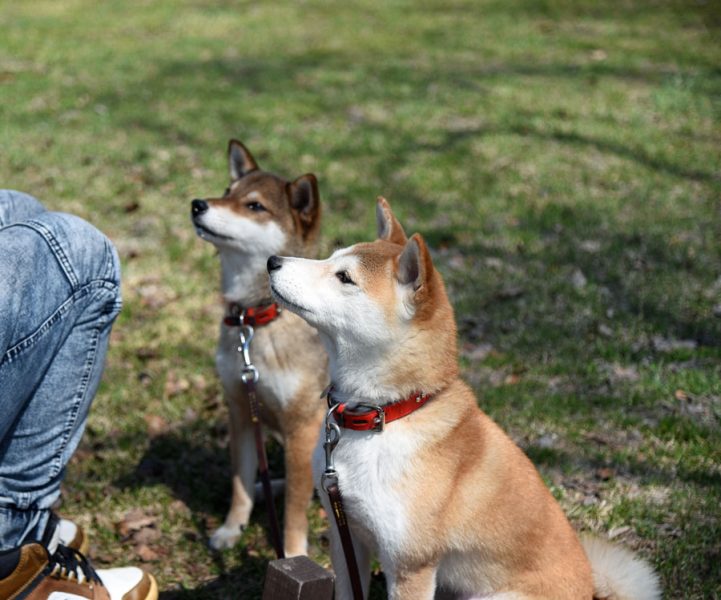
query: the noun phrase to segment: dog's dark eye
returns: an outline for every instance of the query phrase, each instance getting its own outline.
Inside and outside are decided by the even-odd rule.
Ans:
[[[229,195],[231,191],[230,187],[227,187],[224,192],[223,196],[227,196]]]
[[[253,201],[246,204],[247,208],[254,212],[259,212],[264,211],[266,210],[264,206],[258,202]]]
[[[340,271],[335,274],[339,281],[344,284],[353,284],[354,286],[354,282],[349,275],[347,271]]]

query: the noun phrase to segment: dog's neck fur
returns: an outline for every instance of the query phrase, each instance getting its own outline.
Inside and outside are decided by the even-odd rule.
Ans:
[[[387,375],[386,371],[387,367],[384,363],[385,353],[376,348],[369,350],[359,349],[357,345],[320,332],[320,336],[329,358],[329,372],[334,388],[334,400],[353,405],[364,402],[376,404],[380,404],[394,401],[398,393],[394,386],[388,384],[385,380]]]
[[[256,306],[265,303],[271,297],[266,266],[267,258],[261,256],[224,249],[220,249],[221,275],[221,291],[225,301],[237,303],[244,307]]]
[[[319,332],[329,357],[329,369],[334,388],[334,400],[348,403],[352,406],[361,403],[385,405],[407,398],[412,392],[421,391],[432,394],[444,388],[458,376],[456,361],[455,327],[449,327],[449,335],[439,334],[438,330],[408,329],[401,341],[386,349],[376,346],[365,348],[359,346],[357,340],[345,340],[340,336],[334,336]]]

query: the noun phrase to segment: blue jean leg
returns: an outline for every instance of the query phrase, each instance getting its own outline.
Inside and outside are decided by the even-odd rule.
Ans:
[[[0,228],[9,224],[37,216],[41,213],[46,211],[45,207],[35,198],[25,193],[13,190],[0,190]]]
[[[0,232],[0,550],[17,546],[29,539],[40,539],[47,523],[51,506],[57,500],[65,467],[75,450],[83,433],[88,411],[101,377],[112,323],[120,309],[120,277],[117,253],[105,236],[82,219],[62,213],[33,212],[33,217],[14,222],[11,209],[1,208],[7,196],[0,192],[0,216],[7,223]]]

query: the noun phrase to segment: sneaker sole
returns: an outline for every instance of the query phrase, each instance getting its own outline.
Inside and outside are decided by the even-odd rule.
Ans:
[[[157,583],[153,575],[149,574],[148,575],[150,579],[151,585],[150,589],[145,599],[146,600],[158,600],[159,596],[159,592]]]

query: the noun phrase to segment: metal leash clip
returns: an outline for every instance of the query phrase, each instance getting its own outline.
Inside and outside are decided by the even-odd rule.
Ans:
[[[321,478],[321,486],[327,494],[329,487],[332,483],[337,483],[338,477],[334,464],[332,453],[339,441],[341,436],[340,428],[333,418],[333,414],[340,404],[338,403],[331,405],[327,413],[325,419],[325,441],[323,446],[325,453],[325,469]]]
[[[242,324],[239,329],[240,346],[238,348],[238,352],[242,353],[244,365],[241,375],[242,381],[247,384],[251,382],[256,383],[259,377],[258,371],[251,361],[250,356],[250,344],[254,335],[254,328],[250,325]],[[240,317],[241,324],[243,323],[245,312],[244,310]]]

